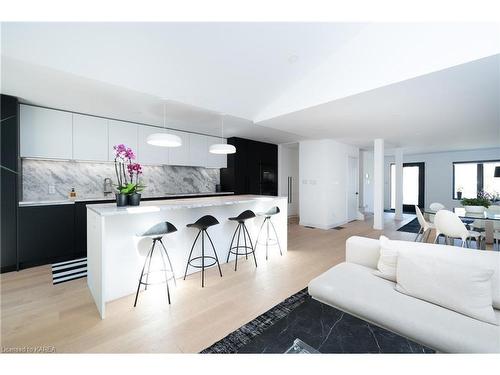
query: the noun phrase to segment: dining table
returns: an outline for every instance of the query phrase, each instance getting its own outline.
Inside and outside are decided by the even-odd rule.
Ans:
[[[453,212],[466,224],[471,224],[478,220],[484,222],[485,240],[487,244],[493,244],[493,235],[495,224],[493,223],[497,223],[495,227],[500,227],[500,205],[496,205],[494,206],[490,206],[490,208],[486,208],[481,212],[474,212],[468,211],[464,206],[453,208]],[[435,215],[438,212],[429,208],[425,208],[424,213],[427,217]]]

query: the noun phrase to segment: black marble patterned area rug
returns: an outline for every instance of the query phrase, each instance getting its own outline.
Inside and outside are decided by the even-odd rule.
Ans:
[[[201,352],[202,353],[285,353],[293,344],[294,340],[298,338],[316,350],[321,353],[434,353],[431,349],[421,345],[334,308],[312,299],[304,289],[253,320]]]

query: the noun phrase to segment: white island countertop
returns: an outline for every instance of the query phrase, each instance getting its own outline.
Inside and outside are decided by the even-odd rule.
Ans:
[[[161,211],[166,210],[207,207],[231,205],[263,201],[270,201],[276,199],[286,199],[286,197],[274,196],[252,195],[232,195],[228,196],[216,196],[197,198],[175,199],[148,201],[141,201],[140,206],[133,206],[117,207],[115,203],[91,204],[86,207],[101,216],[127,215]]]
[[[140,235],[157,224],[167,221],[175,226],[177,230],[164,236],[164,245],[168,252],[174,277],[177,278],[199,272],[201,268],[188,264],[188,259],[198,259],[206,253],[213,259],[225,262],[234,261],[235,255],[229,251],[233,239],[246,246],[246,241],[250,240],[250,247],[254,249],[256,258],[240,256],[240,262],[250,262],[246,266],[253,268],[255,263],[266,262],[268,256],[276,261],[287,253],[287,197],[251,195],[232,195],[204,197],[171,199],[141,202],[140,206],[117,207],[115,203],[90,204],[86,206],[87,210],[87,284],[96,304],[100,316],[104,319],[106,303],[136,293],[138,280],[144,267],[146,256],[152,250],[153,238]],[[263,228],[266,218],[259,215],[245,221],[246,236],[238,240],[234,238],[239,228],[238,223],[229,219],[238,215],[247,210],[251,210],[257,214],[267,211],[273,207],[279,208],[279,213],[272,216],[271,227]],[[200,231],[187,225],[206,215],[210,215],[216,218],[219,225],[212,225],[206,233],[210,240],[202,251],[203,237],[197,241]],[[214,283],[221,276],[217,273],[207,274],[206,284],[216,287]],[[151,269],[161,269],[161,263],[157,253]],[[204,268],[217,267],[217,262],[213,262]],[[269,233],[269,240],[264,241],[265,233]],[[259,234],[262,229],[262,234],[259,242]],[[248,277],[253,278],[251,272]],[[176,299],[175,292],[172,298]]]

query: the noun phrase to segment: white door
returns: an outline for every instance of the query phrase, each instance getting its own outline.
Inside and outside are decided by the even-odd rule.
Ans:
[[[359,194],[358,193],[358,158],[348,157],[348,171],[347,194],[347,211],[349,221],[355,220],[357,219],[358,207],[359,206],[358,201]]]
[[[280,195],[288,197],[288,216],[299,216],[299,151],[298,144],[293,145],[282,145],[280,148]]]

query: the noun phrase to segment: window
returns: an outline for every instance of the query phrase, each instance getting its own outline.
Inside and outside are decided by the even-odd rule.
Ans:
[[[500,195],[500,178],[494,178],[494,171],[496,166],[500,166],[500,161],[480,161],[478,162],[457,162],[453,163],[453,199],[458,199],[457,194],[459,190],[462,192],[462,198],[476,198],[478,193],[479,192],[483,191],[492,195],[496,196]]]
[[[408,165],[403,167],[403,205],[409,205],[413,206],[419,204],[419,183],[420,167],[418,166]],[[391,209],[395,209],[395,164],[391,164]]]

